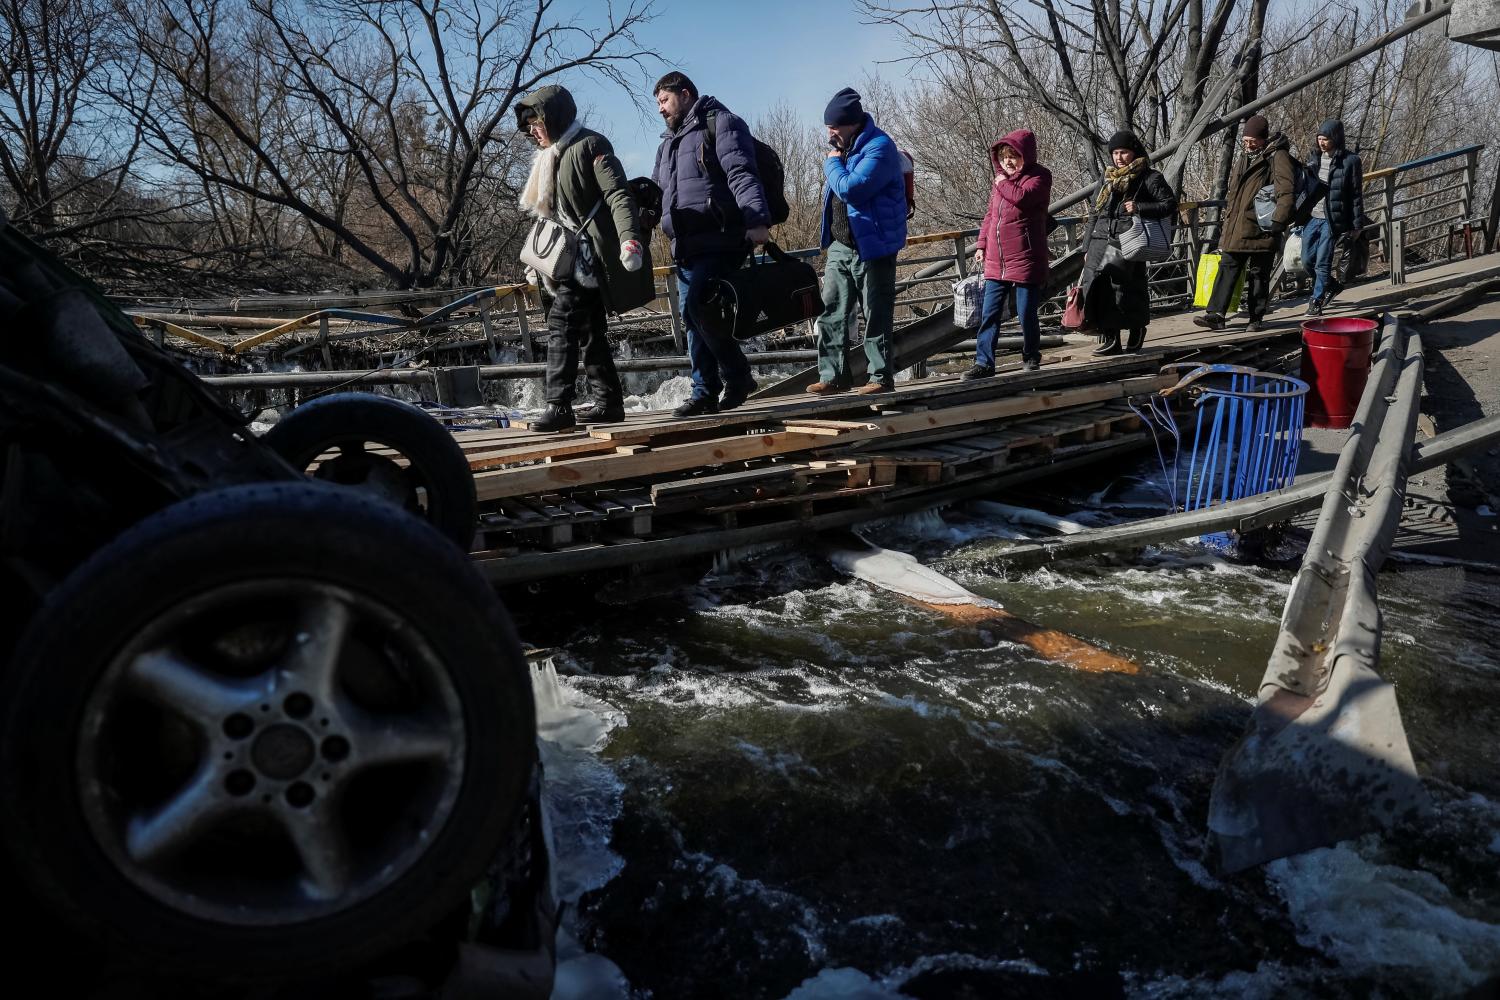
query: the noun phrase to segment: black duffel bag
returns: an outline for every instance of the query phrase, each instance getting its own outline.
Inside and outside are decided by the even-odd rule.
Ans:
[[[704,313],[700,318],[707,328],[706,333],[743,340],[821,315],[822,305],[816,271],[807,262],[790,257],[774,243],[767,243],[764,248],[771,261],[759,261],[753,254],[748,265],[719,280],[706,299]]]

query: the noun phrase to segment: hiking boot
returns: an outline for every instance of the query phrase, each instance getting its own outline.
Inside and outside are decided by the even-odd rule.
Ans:
[[[743,404],[751,393],[757,389],[757,383],[752,379],[744,383],[727,387],[718,401],[718,410],[722,412],[732,410]]]
[[[821,381],[812,384],[807,387],[807,392],[818,395],[828,395],[847,391],[849,387],[847,385],[834,381],[825,382]]]
[[[1091,356],[1098,357],[1112,356],[1122,353],[1119,336],[1119,332],[1116,330],[1100,333],[1100,344],[1091,352]]]
[[[1034,372],[1039,370],[1041,366],[1041,361],[1040,357],[1031,357],[1029,358],[1023,358],[1022,365],[1022,372]]]
[[[623,422],[625,418],[623,403],[616,403],[612,404],[597,401],[578,408],[575,412],[575,417],[578,423],[616,423]]]
[[[862,395],[869,395],[894,391],[894,383],[870,382],[854,390],[855,394]]]
[[[1127,340],[1124,348],[1127,353],[1139,353],[1143,345],[1146,332],[1146,328],[1134,328],[1129,331]]]
[[[1310,300],[1305,311],[1305,315],[1315,317],[1321,315],[1323,308],[1321,297]]]
[[[1194,317],[1193,322],[1196,326],[1216,331],[1225,329],[1225,320],[1222,315],[1214,313],[1206,313],[1201,316]]]
[[[977,363],[961,374],[961,379],[966,380],[975,380],[994,376],[995,372],[995,368],[991,365],[982,365]]]
[[[549,403],[541,416],[534,420],[529,421],[528,426],[529,430],[543,433],[575,428],[577,421],[570,403]]]
[[[1247,324],[1245,328],[1247,332],[1260,332],[1266,329],[1266,323],[1261,319],[1256,319],[1252,318]]]
[[[719,410],[717,400],[712,397],[703,396],[691,398],[673,410],[673,415],[680,418],[684,418],[717,414]]]

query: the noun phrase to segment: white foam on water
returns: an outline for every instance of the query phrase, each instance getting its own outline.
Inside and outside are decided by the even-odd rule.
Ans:
[[[610,1000],[629,997],[629,984],[620,968],[604,956],[585,952],[571,932],[571,917],[582,894],[606,884],[623,869],[623,859],[610,848],[613,825],[622,808],[624,787],[609,766],[597,757],[613,730],[625,724],[624,712],[583,692],[559,677],[553,658],[531,668],[540,750],[544,773],[543,802],[552,849],[554,893],[559,902],[570,904],[557,940],[557,961],[553,997],[557,1000]]]
[[[1139,1000],[1282,1000],[1300,987],[1310,987],[1325,980],[1322,970],[1289,969],[1274,961],[1259,963],[1253,971],[1235,970],[1220,977],[1208,976],[1189,978],[1173,975],[1147,981],[1134,974],[1126,973],[1126,995]]]
[[[1438,995],[1453,995],[1475,986],[1500,969],[1500,925],[1462,914],[1463,904],[1433,873],[1370,861],[1355,847],[1347,843],[1270,863],[1264,867],[1269,884],[1281,896],[1296,927],[1298,941],[1331,957],[1348,974],[1376,977],[1386,982],[1398,982]],[[1364,850],[1373,850],[1377,840],[1372,835],[1354,843]]]
[[[975,512],[998,517],[1011,522],[1045,528],[1055,533],[1066,534],[1074,534],[1086,530],[1085,526],[1077,521],[1033,509],[987,500],[979,500],[968,503],[968,509]]]
[[[853,968],[824,968],[817,975],[806,980],[787,995],[783,1000],[909,1000],[906,995],[882,985],[863,972]]]
[[[839,570],[882,589],[917,600],[935,604],[971,605],[999,609],[998,602],[979,597],[936,571],[924,565],[909,553],[875,547],[867,549],[852,549],[839,547],[826,550],[831,563]]]
[[[688,852],[683,855],[683,862],[698,866],[703,875],[705,895],[731,902],[742,899],[753,899],[787,915],[790,919],[789,928],[801,938],[808,957],[811,961],[820,962],[826,957],[826,947],[823,941],[823,925],[815,910],[804,899],[790,892],[773,888],[758,880],[743,877],[731,866],[702,853]]]
[[[560,946],[558,963],[555,970],[551,1000],[629,1000],[631,995],[628,979],[616,964],[601,954],[580,951],[568,958],[561,958],[565,950]]]
[[[522,379],[511,383],[508,387],[510,398],[507,404],[514,409],[529,412],[539,412],[546,407],[545,390],[541,379]]]
[[[627,411],[638,412],[669,410],[688,400],[692,393],[692,382],[690,376],[678,375],[666,379],[654,389],[643,393],[626,395],[624,404]]]
[[[1046,970],[1026,959],[1004,959],[986,958],[964,953],[946,953],[921,957],[910,965],[895,970],[877,979],[857,969],[849,967],[826,968],[802,983],[786,996],[783,1000],[905,1000],[911,995],[901,991],[902,986],[920,976],[936,972],[959,971],[980,971],[1013,973],[1044,978],[1050,976]]]

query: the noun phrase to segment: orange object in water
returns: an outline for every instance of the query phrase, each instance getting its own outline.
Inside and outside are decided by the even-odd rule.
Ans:
[[[1134,674],[1141,674],[1141,667],[1133,661],[1109,652],[1066,633],[1034,624],[998,608],[972,604],[944,604],[907,598],[912,602],[963,622],[989,627],[1011,641],[1025,645],[1047,658],[1083,671]]]

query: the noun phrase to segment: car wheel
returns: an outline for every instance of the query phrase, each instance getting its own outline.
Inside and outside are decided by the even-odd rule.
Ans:
[[[346,393],[322,397],[292,410],[265,434],[264,441],[296,468],[327,482],[361,488],[424,518],[467,551],[473,543],[477,519],[477,505],[473,475],[463,451],[450,433],[428,415],[397,399],[365,393]]]
[[[201,495],[159,511],[100,550],[51,593],[23,636],[0,690],[0,808],[14,867],[73,927],[166,975],[224,980],[284,979],[343,970],[421,934],[467,900],[521,811],[536,758],[534,709],[526,665],[505,610],[469,561],[426,524],[360,494],[310,481],[234,487]]]

